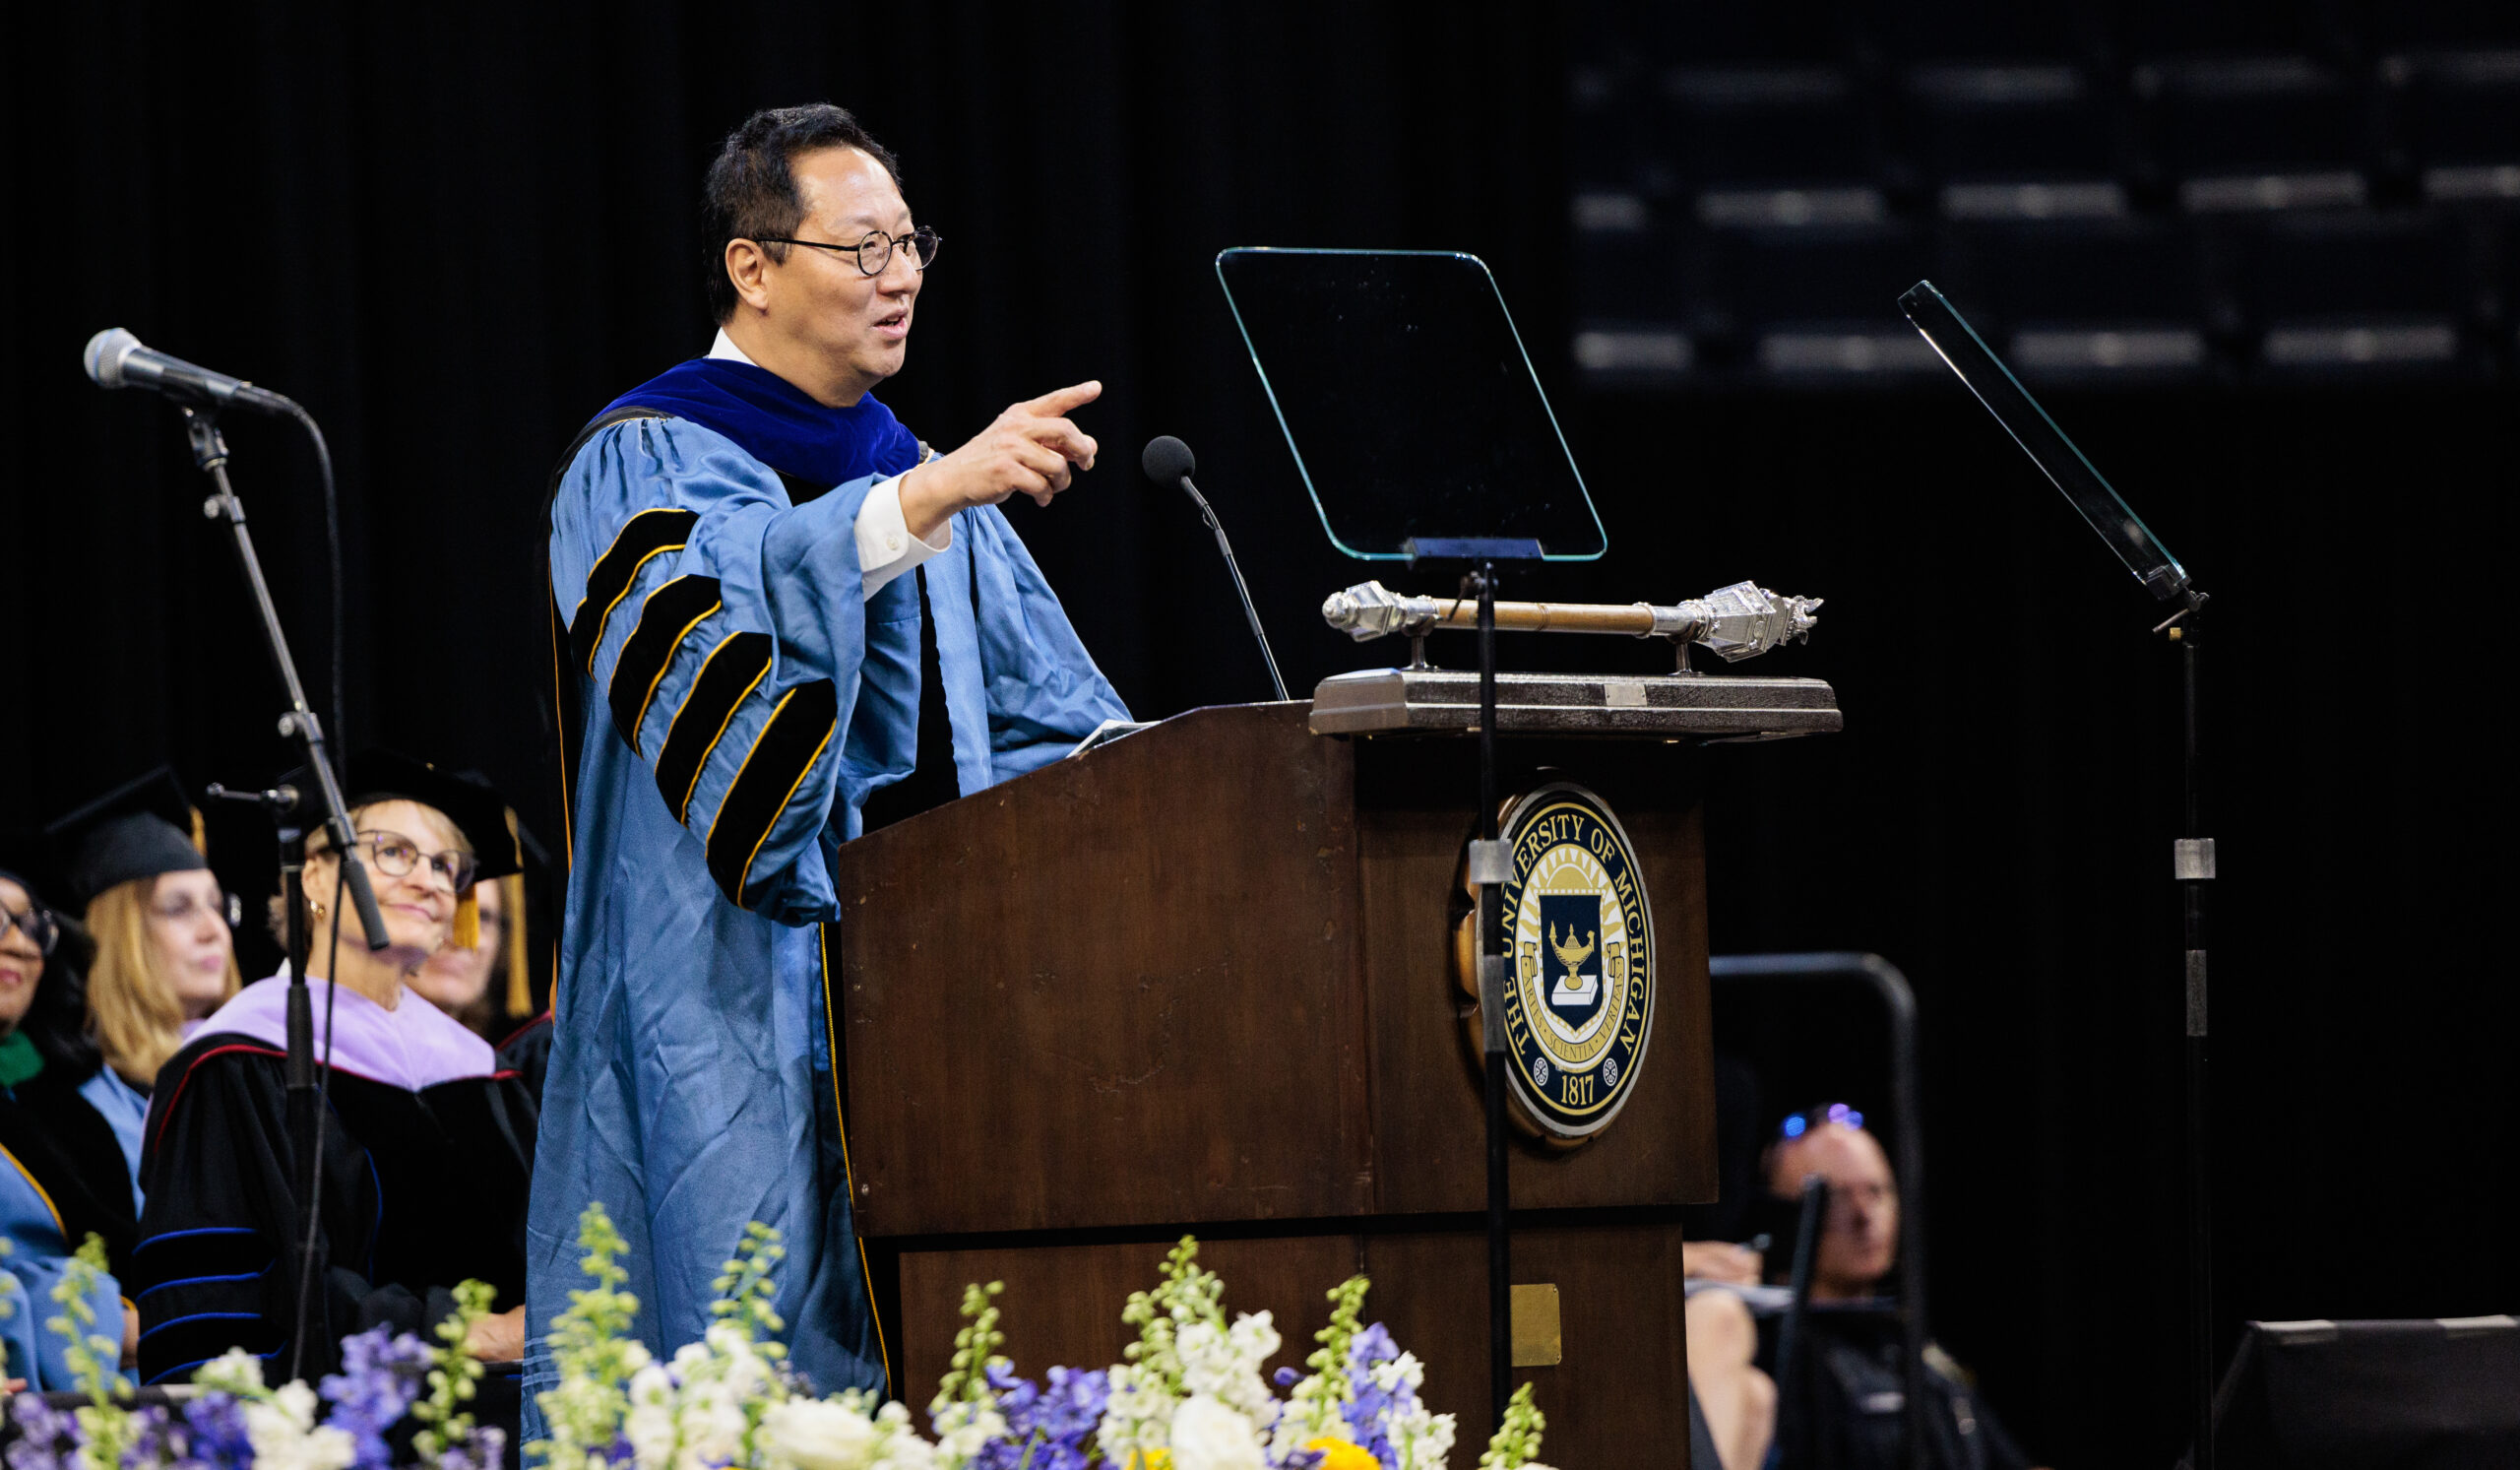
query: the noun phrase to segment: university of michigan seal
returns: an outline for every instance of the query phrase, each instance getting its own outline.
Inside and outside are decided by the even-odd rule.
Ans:
[[[1650,910],[1631,845],[1616,819],[1597,796],[1576,784],[1556,783],[1536,790],[1513,804],[1499,830],[1511,853],[1511,876],[1502,887],[1500,949],[1508,958],[1504,1023],[1517,1101],[1530,1119],[1552,1138],[1577,1142],[1606,1126],[1632,1093],[1651,1038],[1656,998],[1656,955]]]

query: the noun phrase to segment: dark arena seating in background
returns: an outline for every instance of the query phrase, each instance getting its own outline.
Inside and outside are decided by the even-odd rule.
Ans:
[[[2515,368],[2513,292],[2520,254],[2520,5],[2480,0],[2310,0],[2302,4],[2204,5],[2188,0],[2067,0],[2032,7],[1982,0],[1843,0],[1724,8],[1590,0],[1570,30],[1567,144],[1579,278],[1573,358],[1589,381],[1609,387],[1900,383],[1939,368],[1894,305],[1905,287],[1930,276],[2025,376],[2102,384],[2508,379]]]

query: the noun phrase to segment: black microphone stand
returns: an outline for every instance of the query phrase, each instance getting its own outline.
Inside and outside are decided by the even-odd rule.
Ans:
[[[254,599],[265,643],[289,705],[277,724],[282,736],[296,739],[317,791],[322,824],[342,862],[344,876],[371,950],[386,947],[386,929],[364,866],[355,857],[353,831],[319,719],[309,706],[247,527],[245,513],[227,476],[228,450],[212,411],[181,406],[195,465],[211,478],[217,491],[203,503],[205,518],[226,521],[237,561]],[[320,1111],[307,972],[309,936],[305,924],[302,885],[304,816],[302,796],[286,813],[275,813],[283,834],[283,879],[290,972],[286,1016],[286,1121],[292,1156],[292,1184],[306,1213],[298,1249],[290,1377],[301,1377],[314,1287],[312,1263],[320,1229]]]

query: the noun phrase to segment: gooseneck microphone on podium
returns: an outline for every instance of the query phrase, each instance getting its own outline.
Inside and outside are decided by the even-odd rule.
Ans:
[[[1142,452],[1141,467],[1151,481],[1180,488],[1194,502],[1214,536],[1231,576],[1247,619],[1267,666],[1278,701],[1287,701],[1289,696],[1273,653],[1221,521],[1192,481],[1196,461],[1189,447],[1177,437],[1166,435],[1151,439]]]
[[[231,376],[202,367],[145,347],[130,331],[118,327],[99,331],[88,342],[82,357],[86,372],[98,386],[111,391],[133,386],[158,392],[188,406],[210,410],[240,408],[280,416],[296,416],[301,411],[291,399]]]

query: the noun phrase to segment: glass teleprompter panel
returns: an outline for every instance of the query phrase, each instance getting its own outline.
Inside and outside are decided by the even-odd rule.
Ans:
[[[1931,283],[1920,282],[1900,297],[1901,308],[1939,354],[2148,590],[2163,601],[2178,599],[2188,593],[2188,578],[2183,568]]]
[[[1217,272],[1296,464],[1334,545],[1360,560],[1406,559],[1410,542],[1491,541],[1537,542],[1545,560],[1595,560],[1606,550],[1606,537],[1493,280],[1478,257],[1450,252],[1233,248],[1217,256]]]

